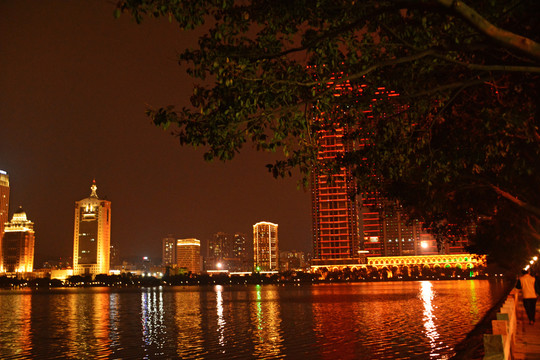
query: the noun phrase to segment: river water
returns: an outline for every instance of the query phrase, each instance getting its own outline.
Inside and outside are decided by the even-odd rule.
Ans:
[[[445,359],[454,354],[454,348],[504,293],[503,281],[455,281],[384,282],[351,284],[215,286],[201,287],[108,288],[63,288],[51,290],[0,290],[0,359],[97,359],[306,359]]]

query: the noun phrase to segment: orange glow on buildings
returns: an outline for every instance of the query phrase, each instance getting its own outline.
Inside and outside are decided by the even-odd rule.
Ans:
[[[176,251],[177,261],[176,263],[179,268],[183,268],[192,273],[196,274],[201,272],[200,245],[200,240],[191,238],[192,239],[178,239]]]
[[[360,249],[359,234],[359,204],[354,196],[356,191],[354,179],[349,168],[343,167],[333,178],[314,171],[312,177],[312,204],[314,264],[324,263],[328,264],[348,262],[358,258],[358,253]],[[353,149],[351,144],[345,144],[343,140],[344,129],[337,129],[333,134],[323,131],[319,132],[319,143],[320,149],[318,155],[319,162],[328,159],[334,159],[339,155]]]
[[[34,244],[35,238],[34,227],[34,223],[28,220],[25,212],[21,208],[14,213],[11,221],[6,223],[4,229],[4,234],[2,240],[2,259],[0,272],[11,273],[27,273],[33,271],[34,255]]]
[[[74,275],[85,275],[108,274],[110,266],[110,242],[111,220],[111,202],[106,200],[99,199],[97,195],[97,187],[94,180],[91,187],[91,195],[75,203],[74,241],[73,268]]]
[[[318,151],[317,158],[319,165],[312,173],[311,182],[314,257],[312,263],[315,268],[322,266],[352,265],[365,263],[367,258],[385,256],[420,256],[424,255],[465,253],[466,238],[452,239],[451,243],[438,250],[435,238],[422,229],[422,224],[413,219],[409,219],[399,203],[384,198],[377,192],[367,192],[357,188],[351,169],[343,167],[333,173],[332,178],[324,172],[326,164],[346,154],[370,145],[369,133],[355,139],[347,138],[347,129],[334,124],[331,130],[324,129],[318,131]],[[368,85],[361,85],[357,89],[352,87],[349,81],[336,83],[330,82],[328,86],[334,85],[337,96],[354,91],[360,96]],[[397,92],[386,90],[383,86],[376,89],[372,102],[385,101],[392,97],[399,96]],[[373,118],[371,108],[363,111],[368,119]],[[320,121],[331,121],[333,116],[341,116],[338,109],[334,115],[326,115],[331,118]]]
[[[255,271],[278,271],[279,269],[278,225],[270,222],[259,222],[253,226],[254,265]]]
[[[0,272],[2,272],[2,240],[5,223],[8,222],[9,202],[10,187],[9,186],[9,177],[6,171],[0,170]]]

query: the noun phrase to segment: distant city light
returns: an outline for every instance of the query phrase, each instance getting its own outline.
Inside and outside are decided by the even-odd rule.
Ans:
[[[536,257],[535,255],[533,258],[534,261],[537,261],[538,259],[537,255]]]
[[[220,269],[223,267],[223,264],[220,262],[216,264],[217,268]]]
[[[149,257],[145,256],[144,255],[143,260],[147,261],[145,260],[148,260],[148,258]]]
[[[422,241],[421,243],[421,247],[424,249],[428,248],[428,242],[426,241]]]

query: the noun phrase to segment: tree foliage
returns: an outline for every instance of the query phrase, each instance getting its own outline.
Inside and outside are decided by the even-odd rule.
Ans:
[[[538,160],[540,156],[538,121],[538,90],[540,74],[540,4],[535,0],[478,0],[470,4],[457,0],[364,1],[314,0],[285,1],[181,0],[123,0],[117,4],[117,15],[128,10],[138,22],[146,16],[165,16],[177,22],[181,29],[200,29],[198,48],[183,50],[179,59],[198,82],[193,88],[190,106],[179,109],[169,106],[147,111],[156,124],[165,127],[172,126],[182,145],[205,146],[205,159],[229,160],[248,143],[263,151],[283,151],[284,159],[268,166],[274,176],[284,176],[296,168],[307,176],[314,167],[330,169],[345,165],[353,167],[360,191],[375,189],[386,196],[398,199],[418,218],[431,224],[441,220],[461,226],[480,226],[476,251],[489,253],[496,260],[515,266],[539,247],[540,225]],[[360,144],[351,152],[331,163],[322,164],[317,159],[317,137],[320,130],[330,131],[348,128],[347,140]]]

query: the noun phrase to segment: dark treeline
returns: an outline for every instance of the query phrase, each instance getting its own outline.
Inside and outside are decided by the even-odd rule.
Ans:
[[[140,276],[128,272],[118,275],[112,275],[98,274],[93,279],[91,275],[84,276],[76,275],[68,278],[64,281],[47,278],[25,279],[4,276],[0,278],[0,288],[28,287],[35,288],[64,287],[84,286],[88,287],[95,286],[143,287],[154,286],[244,285],[253,284],[305,284],[335,282],[397,281],[466,279],[473,278],[486,278],[490,275],[485,273],[485,269],[464,269],[451,267],[445,268],[433,267],[395,267],[379,269],[369,266],[357,269],[348,268],[337,270],[332,270],[324,268],[315,273],[296,271],[289,271],[277,274],[266,274],[254,273],[246,275],[212,274],[197,274],[189,273],[174,275],[166,275],[161,279],[151,276]]]

